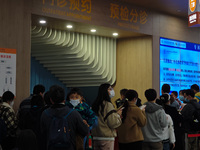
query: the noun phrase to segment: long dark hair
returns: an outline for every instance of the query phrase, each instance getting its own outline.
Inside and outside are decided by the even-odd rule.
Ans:
[[[134,90],[129,90],[126,92],[126,96],[125,96],[127,100],[125,102],[123,106],[124,108],[122,112],[122,122],[123,124],[125,119],[126,119],[128,107],[129,107],[128,101],[131,101],[135,99],[133,98],[138,98],[138,93]]]
[[[92,110],[97,114],[95,115],[99,116],[99,113],[98,115],[99,109],[102,111],[100,112],[103,117],[103,113],[105,105],[104,106],[103,101],[106,101],[111,102],[111,100],[108,93],[108,89],[111,85],[107,83],[103,83],[105,84],[101,84],[98,91],[98,95],[92,106]],[[101,110],[100,108],[101,106]]]

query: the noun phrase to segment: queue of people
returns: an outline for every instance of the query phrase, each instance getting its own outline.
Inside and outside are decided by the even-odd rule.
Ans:
[[[112,150],[116,149],[125,150],[169,150],[173,149],[178,150],[196,150],[199,148],[198,143],[198,138],[190,135],[196,135],[200,129],[200,119],[199,86],[195,84],[189,89],[178,91],[170,91],[170,85],[166,84],[162,86],[161,96],[158,96],[155,89],[148,89],[144,91],[147,103],[142,104],[137,92],[132,89],[122,89],[120,92],[122,98],[115,101],[117,109],[110,100],[115,96],[115,92],[110,84],[104,83],[99,86],[98,94],[91,108],[87,103],[82,92],[79,88],[72,88],[66,96],[63,88],[54,84],[46,93],[44,86],[39,84],[34,87],[33,94],[29,97],[21,102],[18,112],[16,114],[12,107],[14,103],[14,94],[7,90],[2,96],[0,106],[0,150],[82,150],[86,149],[103,150]]]

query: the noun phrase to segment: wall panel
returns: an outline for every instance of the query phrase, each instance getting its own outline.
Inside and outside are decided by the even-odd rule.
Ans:
[[[144,95],[144,91],[148,88],[152,88],[152,38],[153,37],[149,36],[147,37],[143,37],[124,39],[119,39],[117,43],[117,78],[115,87],[114,87],[116,95],[113,99],[114,102],[119,96],[120,98],[120,89],[124,88],[133,89],[137,91],[139,95],[143,102],[147,101],[146,100]]]
[[[30,9],[30,1],[22,0],[12,1],[14,0],[0,0],[0,22],[1,20],[0,27],[0,47],[5,48],[17,49],[17,53],[16,58],[17,56],[16,72],[16,98],[14,107],[17,109],[19,104],[21,100],[29,96],[30,82],[30,38],[31,16]]]

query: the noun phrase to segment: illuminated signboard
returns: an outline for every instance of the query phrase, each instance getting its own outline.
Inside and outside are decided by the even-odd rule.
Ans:
[[[164,83],[165,84],[166,83],[171,85],[171,91],[177,91],[177,92],[182,89],[189,89],[192,84],[195,84],[200,85],[200,45],[198,44],[168,39],[164,38],[160,38],[160,89]]]

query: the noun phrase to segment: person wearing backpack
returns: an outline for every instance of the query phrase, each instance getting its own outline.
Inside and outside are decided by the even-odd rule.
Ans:
[[[193,117],[195,112],[198,110],[200,110],[200,105],[194,98],[195,94],[193,90],[192,89],[188,89],[187,91],[186,89],[185,96],[186,100],[188,101],[187,105],[185,105],[181,112],[181,113],[183,117],[183,121],[182,126],[186,133],[189,134],[194,134],[198,133],[199,130],[200,129],[193,126],[195,124],[194,119]],[[197,150],[197,137],[187,137],[188,145],[188,150]]]
[[[7,132],[6,135],[6,136],[3,140],[1,144],[3,150],[10,150],[14,148],[15,146],[16,139],[17,121],[14,110],[13,111],[14,99],[14,94],[12,92],[8,91],[7,91],[3,93],[2,98],[3,102],[0,106],[0,117],[2,120],[4,125],[5,122]]]
[[[51,107],[43,111],[41,118],[41,130],[43,142],[43,149],[46,150],[75,150],[76,148],[76,136],[78,135],[85,136],[88,134],[89,130],[88,124],[85,123],[79,113],[76,110],[72,109],[65,105],[65,93],[63,88],[57,85],[53,85],[50,89],[49,92],[52,105]]]

